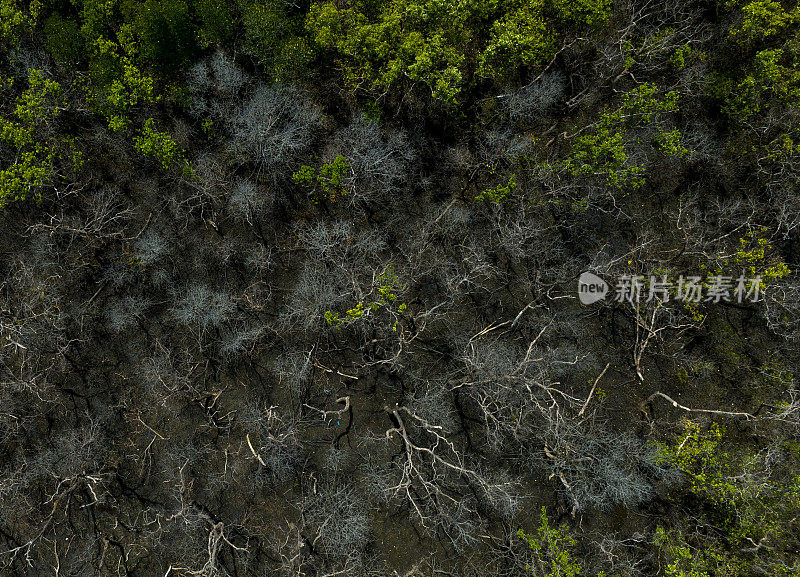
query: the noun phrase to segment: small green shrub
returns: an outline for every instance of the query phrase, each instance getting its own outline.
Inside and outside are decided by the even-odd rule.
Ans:
[[[184,151],[180,150],[175,142],[167,132],[158,131],[154,129],[154,120],[150,118],[146,120],[139,135],[135,136],[133,140],[135,148],[143,154],[155,160],[165,169],[168,169],[184,159]]]
[[[533,555],[533,563],[525,567],[534,577],[579,577],[582,573],[582,566],[573,556],[571,552],[577,543],[565,526],[557,528],[550,525],[544,505],[541,510],[540,523],[535,535],[526,534],[521,528],[517,533],[518,537],[525,541]]]

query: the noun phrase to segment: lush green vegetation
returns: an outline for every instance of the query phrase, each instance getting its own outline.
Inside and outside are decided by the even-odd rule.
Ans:
[[[552,59],[558,48],[560,38],[557,30],[575,29],[585,31],[601,27],[609,16],[609,3],[604,1],[546,2],[539,0],[477,2],[445,0],[418,2],[360,2],[342,10],[333,2],[314,3],[309,12],[305,25],[319,47],[333,52],[341,65],[347,82],[354,87],[364,86],[379,93],[406,81],[425,83],[434,99],[454,105],[479,78],[505,78],[519,75],[522,67],[540,67]]]

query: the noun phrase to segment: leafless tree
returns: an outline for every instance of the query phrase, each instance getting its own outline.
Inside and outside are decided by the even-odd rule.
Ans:
[[[231,119],[232,140],[230,146],[231,153],[238,155],[254,164],[257,172],[263,176],[278,177],[281,169],[285,171],[288,164],[298,159],[298,155],[308,149],[321,122],[321,113],[318,107],[313,103],[298,89],[278,83],[271,86],[259,85],[234,113]]]

